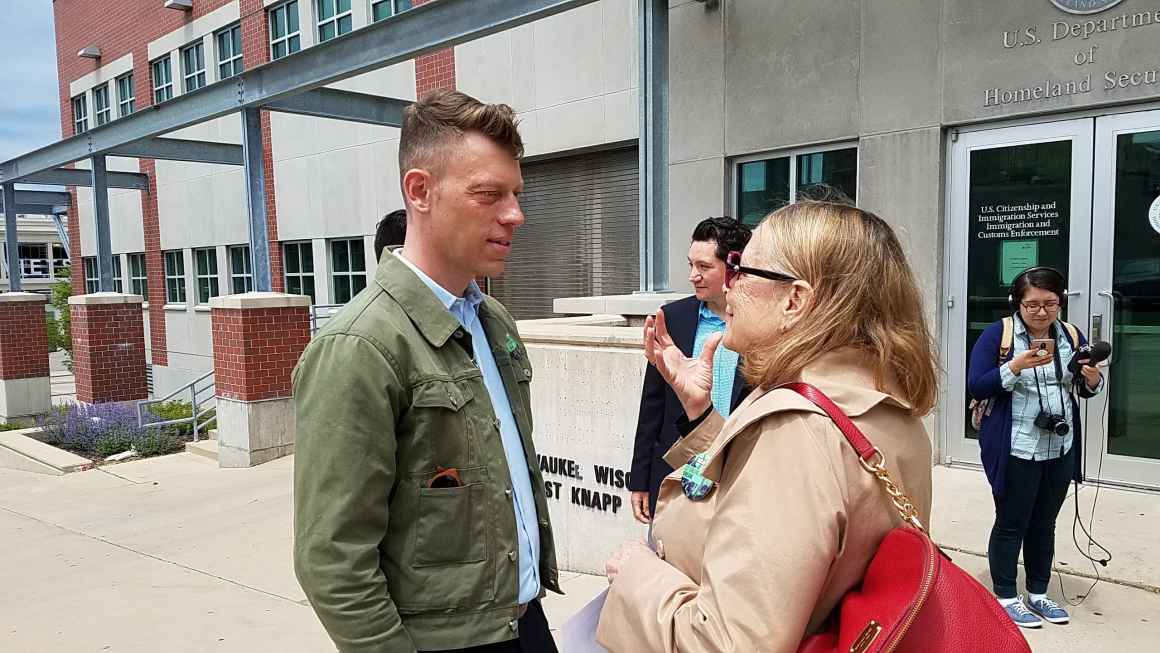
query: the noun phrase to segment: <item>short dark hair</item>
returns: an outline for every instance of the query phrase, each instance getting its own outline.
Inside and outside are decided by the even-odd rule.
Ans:
[[[462,92],[440,89],[431,92],[404,109],[398,152],[401,175],[414,168],[421,167],[437,169],[441,167],[447,155],[446,149],[461,139],[466,132],[477,131],[507,150],[518,160],[523,154],[523,144],[514,110],[506,104],[486,104]]]
[[[374,242],[375,258],[377,262],[381,257],[384,249],[403,245],[406,233],[406,210],[398,209],[387,214],[378,222]]]
[[[692,242],[704,242],[713,241],[717,244],[716,253],[717,258],[724,261],[730,251],[743,251],[749,241],[752,234],[750,228],[733,218],[726,216],[722,217],[712,217],[704,219],[695,227],[692,237]]]
[[[1021,273],[1015,280],[1011,289],[1012,298],[1015,303],[1020,303],[1030,288],[1038,288],[1055,294],[1061,303],[1065,302],[1066,292],[1066,279],[1060,271],[1049,267],[1036,267]]]

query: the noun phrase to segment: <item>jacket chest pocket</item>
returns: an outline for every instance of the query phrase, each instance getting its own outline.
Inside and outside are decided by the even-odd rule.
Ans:
[[[411,423],[409,431],[415,435],[418,459],[412,461],[411,470],[430,469],[436,467],[473,467],[479,464],[478,455],[469,417],[474,394],[469,382],[435,380],[422,383],[413,387],[411,409],[408,416]]]
[[[420,567],[461,564],[484,561],[488,558],[487,515],[487,469],[483,467],[458,470],[463,486],[430,488],[423,482],[418,489],[417,510],[414,532],[413,566]]]

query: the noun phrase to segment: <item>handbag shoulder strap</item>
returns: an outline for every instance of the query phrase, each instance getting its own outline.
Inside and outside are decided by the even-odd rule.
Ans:
[[[1000,366],[1006,361],[1013,345],[1014,333],[1014,321],[1013,317],[1004,317],[1002,320],[1002,330],[998,360]]]
[[[820,408],[832,419],[843,435],[857,453],[863,468],[875,476],[890,497],[894,506],[902,519],[925,533],[926,529],[922,524],[915,506],[893,479],[886,468],[886,460],[884,454],[870,441],[844,412],[827,396],[819,389],[811,384],[796,382],[781,386],[792,390]]]

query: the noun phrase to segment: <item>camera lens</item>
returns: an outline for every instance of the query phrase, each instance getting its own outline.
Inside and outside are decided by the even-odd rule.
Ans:
[[[1069,425],[1063,420],[1059,419],[1054,425],[1053,429],[1055,434],[1061,436],[1065,436],[1069,433],[1070,429]]]

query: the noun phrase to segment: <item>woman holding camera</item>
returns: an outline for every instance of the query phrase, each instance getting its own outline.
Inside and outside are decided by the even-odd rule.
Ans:
[[[1083,333],[1058,317],[1066,301],[1066,279],[1054,268],[1036,267],[1023,271],[1012,283],[1009,300],[1016,314],[988,326],[972,350],[968,376],[970,394],[978,401],[988,401],[979,436],[983,464],[994,495],[996,516],[989,543],[988,556],[994,592],[1010,617],[1021,627],[1038,628],[1045,620],[1057,624],[1068,623],[1068,613],[1046,596],[1053,562],[1056,519],[1066,497],[1069,482],[1082,480],[1082,436],[1077,397],[1092,397],[1102,389],[1103,379],[1098,367],[1083,365],[1078,376],[1072,374],[1068,364],[1077,348],[1087,345]],[[1028,596],[1026,603],[1016,590],[1019,549],[1023,548]]]

